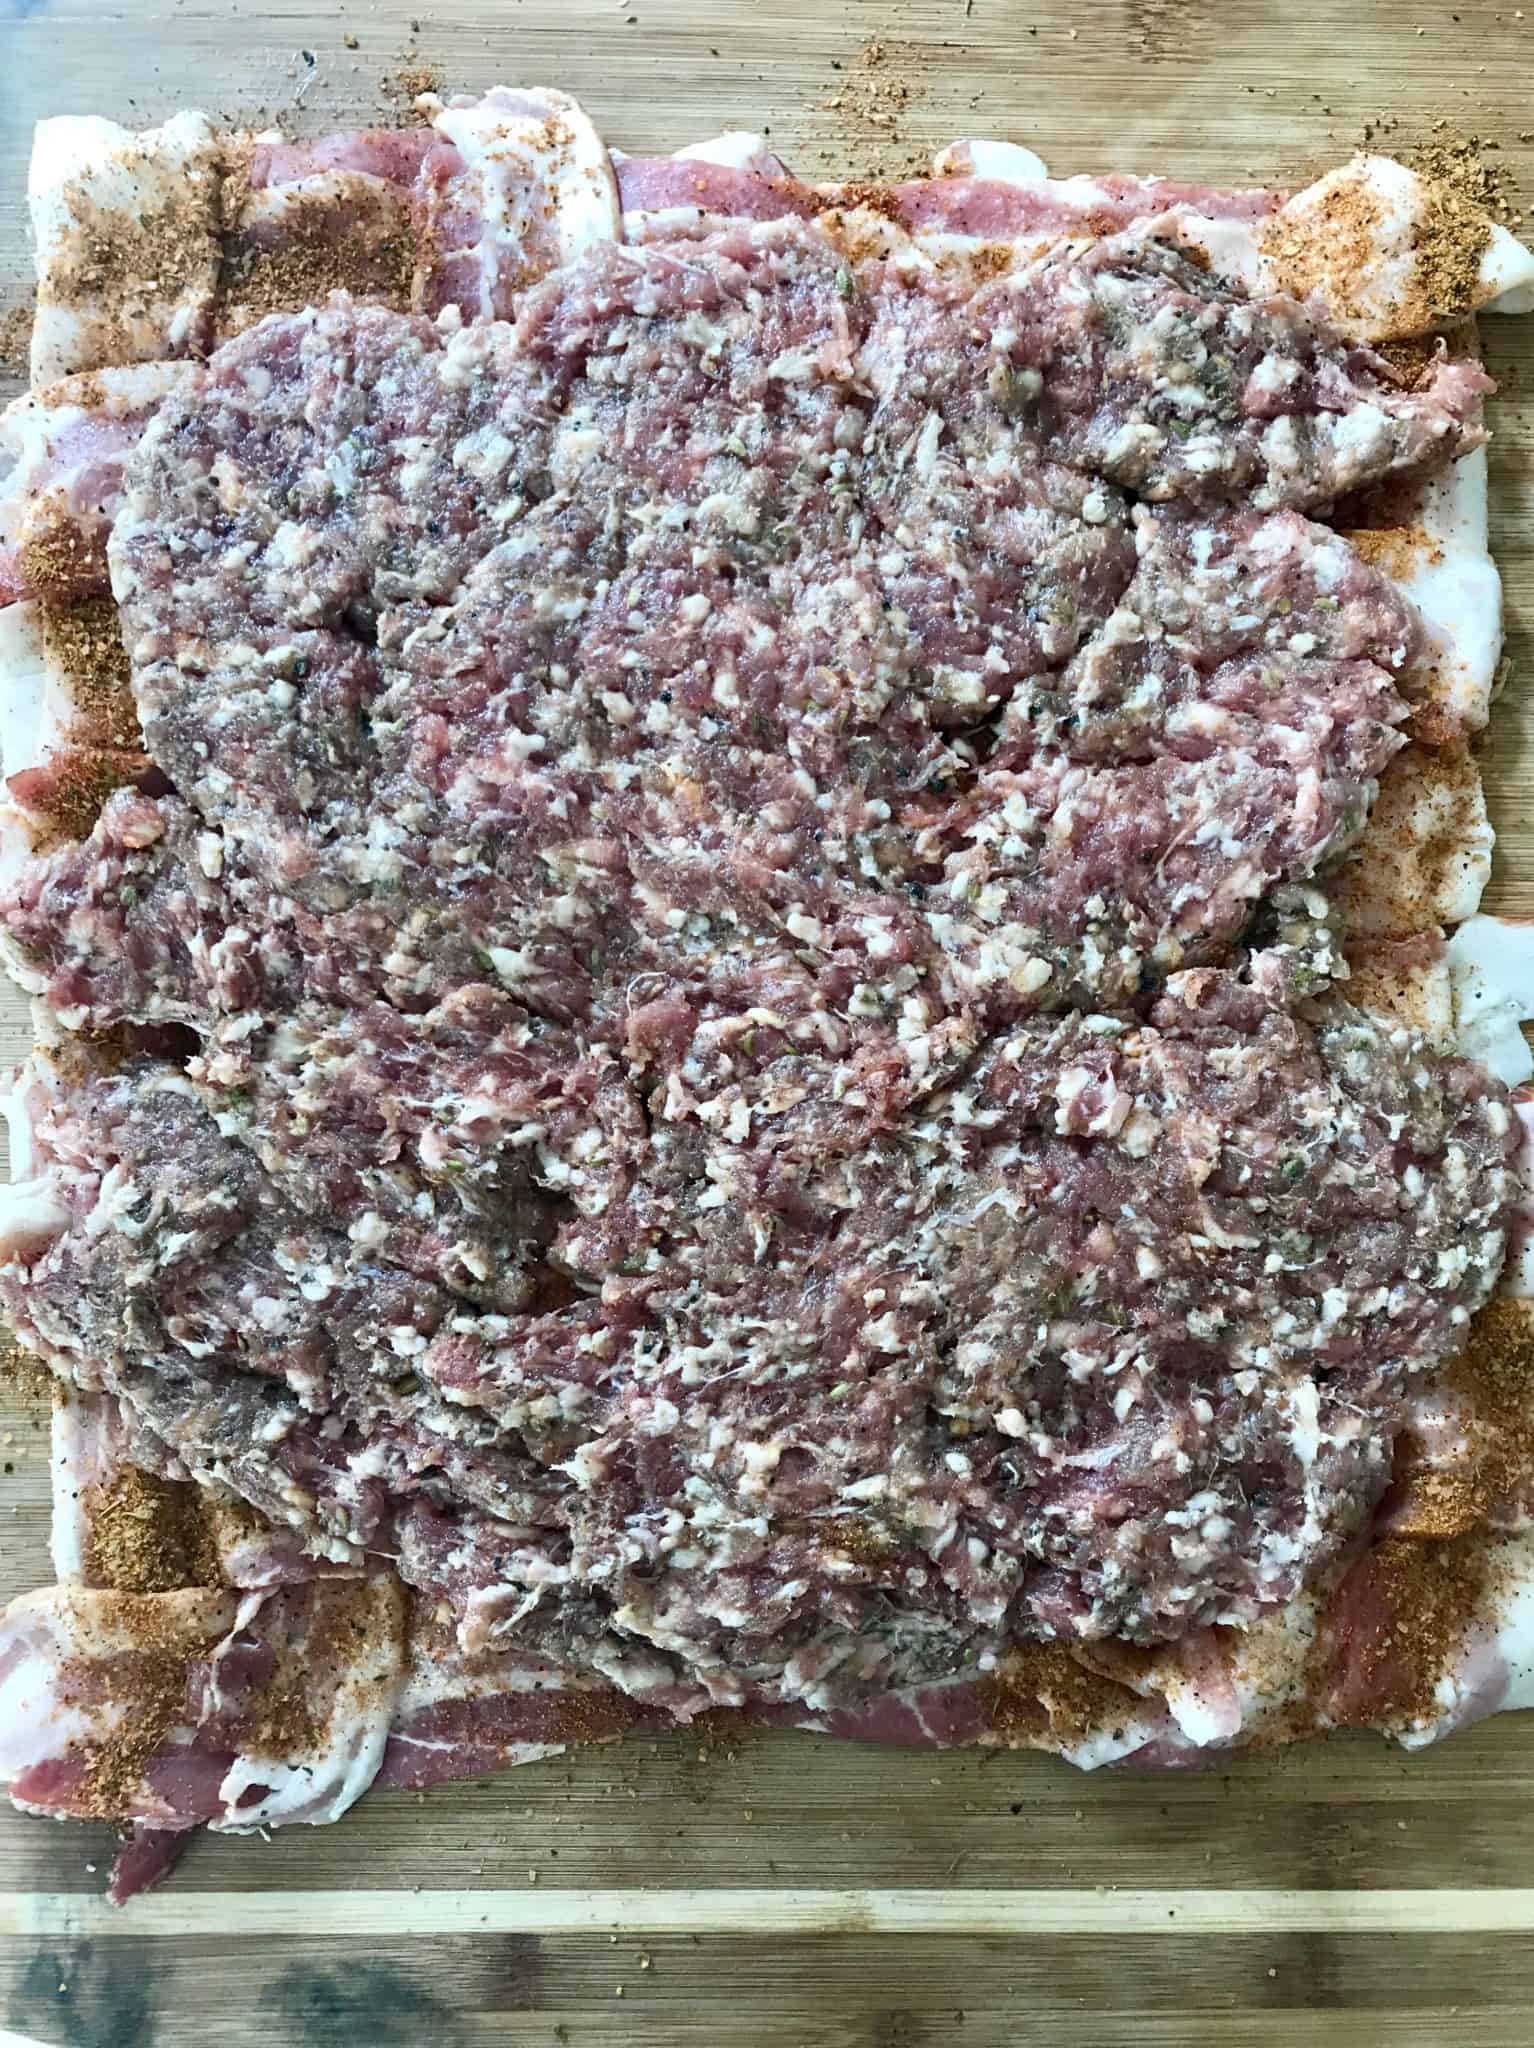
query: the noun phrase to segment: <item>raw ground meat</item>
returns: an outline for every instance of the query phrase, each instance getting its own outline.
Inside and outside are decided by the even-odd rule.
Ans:
[[[1413,1385],[1449,1358],[1501,1267],[1512,1194],[1512,1117],[1487,1075],[1349,1008],[1337,994],[1324,873],[1357,839],[1416,685],[1419,625],[1392,585],[1312,515],[1364,481],[1440,463],[1475,443],[1479,371],[1440,369],[1414,390],[1289,300],[1243,300],[1159,229],[1068,245],[978,288],[786,217],[672,245],[604,246],[524,295],[513,323],[458,326],[340,301],[244,333],[158,415],[128,465],[110,556],[152,776],[109,800],[91,837],[30,863],[2,905],[15,965],[71,1028],[107,1035],[35,1080],[37,1136],[60,1221],[0,1271],[6,1312],[57,1370],[116,1399],[137,1462],[230,1490],[340,1565],[380,1553],[454,1618],[462,1652],[536,1656],[674,1715],[721,1703],[839,1712],[882,1691],[989,1668],[1019,1639],[1163,1641],[1281,1604],[1367,1520]],[[179,1058],[144,1031],[191,1033]]]
[[[1412,1381],[1449,1357],[1502,1259],[1512,1120],[1474,1067],[1428,1063],[1418,1042],[1327,998],[1306,1022],[1277,1007],[1256,980],[1204,970],[1179,975],[1151,1019],[1041,1018],[993,1046],[958,1086],[934,1093],[901,1131],[795,1171],[747,1144],[714,1148],[703,1172],[686,1144],[635,1145],[622,1219],[573,1170],[562,1202],[557,1148],[540,1142],[547,1254],[573,1284],[564,1303],[479,1309],[395,1261],[388,1217],[321,1198],[297,1210],[182,1075],[157,1061],[79,1074],[39,1126],[76,1219],[27,1273],[4,1278],[7,1312],[44,1354],[119,1398],[130,1426],[199,1479],[226,1485],[338,1556],[396,1552],[409,1581],[450,1601],[469,1650],[506,1635],[672,1709],[778,1699],[826,1705],[850,1687],[909,1684],[961,1669],[1025,1635],[1164,1637],[1196,1623],[1250,1621],[1351,1532],[1388,1477],[1390,1444]],[[335,1130],[360,1162],[389,1155],[449,1224],[437,1134]]]

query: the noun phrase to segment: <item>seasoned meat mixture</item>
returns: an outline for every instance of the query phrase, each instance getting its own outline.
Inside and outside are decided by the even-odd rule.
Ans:
[[[987,1662],[1016,1637],[1167,1639],[1204,1622],[1248,1623],[1357,1531],[1382,1487],[1411,1383],[1445,1363],[1501,1267],[1511,1198],[1512,1117],[1487,1075],[1351,1008],[1339,992],[1324,874],[1356,840],[1409,708],[1421,628],[1396,589],[1317,519],[1341,493],[1473,446],[1478,373],[1443,369],[1413,390],[1292,301],[1240,298],[1159,229],[1070,244],[977,288],[788,218],[673,245],[603,248],[528,293],[514,323],[459,327],[337,301],[244,333],[163,408],[129,464],[109,555],[153,776],[109,800],[91,837],[29,863],[2,906],[8,948],[68,1027],[103,1036],[35,1084],[39,1142],[67,1223],[0,1273],[7,1313],[58,1369],[121,1397],[141,1463],[225,1485],[335,1559],[384,1552],[454,1614],[465,1650],[511,1638],[683,1714],[711,1701],[826,1702]]]

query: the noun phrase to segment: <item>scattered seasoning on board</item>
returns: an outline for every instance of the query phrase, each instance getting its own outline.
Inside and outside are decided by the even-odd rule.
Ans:
[[[54,1377],[30,1352],[23,1348],[8,1329],[0,1327],[0,1387],[20,1404],[52,1403],[57,1394],[57,1383]]]
[[[410,53],[411,60],[383,78],[383,89],[389,99],[414,112],[416,100],[426,95],[440,96],[444,83],[444,74],[437,65],[414,60],[414,53]]]
[[[30,341],[36,294],[31,291],[0,314],[0,378],[28,380]]]
[[[1407,152],[1404,159],[1421,177],[1458,192],[1465,200],[1504,225],[1514,226],[1523,220],[1523,210],[1517,206],[1508,170],[1504,164],[1487,159],[1498,154],[1497,144],[1474,137],[1450,139],[1440,134],[1433,140]]]
[[[915,81],[922,69],[920,56],[909,45],[876,36],[865,42],[851,61],[832,60],[836,79],[828,92],[813,103],[817,110],[840,116],[831,148],[820,153],[837,159],[825,167],[845,173],[849,153],[857,155],[867,176],[889,178],[929,171],[928,153],[916,150],[903,133],[904,118],[924,96],[924,88]]]

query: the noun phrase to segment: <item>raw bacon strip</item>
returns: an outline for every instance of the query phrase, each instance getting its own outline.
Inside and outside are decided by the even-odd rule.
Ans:
[[[953,143],[934,162],[938,177],[892,186],[886,205],[911,232],[1021,241],[1046,234],[1105,234],[1151,215],[1176,213],[1181,231],[1202,243],[1217,269],[1258,292],[1280,291],[1318,301],[1338,328],[1365,341],[1398,340],[1452,328],[1478,311],[1523,312],[1534,306],[1534,254],[1460,195],[1390,158],[1363,153],[1295,194],[1259,189],[1220,190],[1168,179],[1119,176],[1050,179],[1032,152],[988,140]],[[1461,246],[1478,231],[1483,238],[1477,278],[1447,296],[1442,272],[1435,276],[1423,252],[1451,235]]]
[[[626,157],[616,160],[615,169],[622,211],[623,239],[634,243],[705,233],[727,221],[811,218],[825,209],[825,197],[793,177],[771,153],[750,152],[743,161],[722,162],[685,152],[668,157]]]
[[[1400,940],[1453,925],[1474,914],[1490,875],[1494,834],[1488,818],[1480,772],[1464,742],[1436,750],[1409,744],[1386,768],[1356,855],[1339,879],[1334,896],[1351,932],[1368,941]]]
[[[885,186],[856,181],[811,186],[793,177],[769,150],[717,154],[704,145],[666,157],[619,158],[616,165],[626,241],[639,242],[707,232],[728,221],[765,220],[867,209],[915,237],[1015,243],[1020,253],[1066,234],[1102,236],[1151,216],[1177,211],[1244,225],[1262,220],[1278,206],[1281,195],[1262,191],[1224,191],[1165,180],[1142,180],[1128,177],[1018,180],[961,171],[961,155],[977,145],[958,145],[944,157],[953,168],[940,175]]]
[[[308,179],[334,172],[361,177],[409,191],[432,144],[431,132],[423,128],[395,129],[377,128],[336,133],[310,141],[256,138],[242,166],[246,184],[252,191],[301,187]]]
[[[496,87],[479,100],[456,100],[437,115],[433,124],[441,140],[425,157],[420,171],[419,256],[414,301],[431,315],[453,306],[467,319],[509,318],[520,290],[595,242],[621,239],[618,195],[606,149],[586,114],[567,95],[539,87],[521,91]]]
[[[378,1769],[404,1670],[405,1600],[397,1581],[383,1574],[361,1582],[331,1581],[244,1595],[202,1587],[152,1596],[59,1586],[15,1600],[0,1619],[0,1774],[16,1804],[34,1812],[117,1818],[177,1830],[203,1823],[237,1830],[296,1821],[336,1820],[366,1789]]]
[[[1268,287],[1322,302],[1333,321],[1364,341],[1412,338],[1452,328],[1481,310],[1527,311],[1534,302],[1534,254],[1455,192],[1387,157],[1362,153],[1285,201],[1260,239]],[[1477,275],[1466,285],[1457,262],[1434,266],[1431,252],[1449,245],[1472,256],[1478,226],[1481,240]]]
[[[1084,1770],[1137,1758],[1152,1745],[1176,1745],[1184,1739],[1157,1686],[1143,1683],[1140,1670],[1157,1655],[1114,1645],[1023,1644],[1011,1647],[988,1672],[975,1671],[902,1689],[876,1692],[857,1702],[806,1715],[802,1708],[759,1711],[753,1718],[883,1746],[939,1750],[967,1747],[1026,1749],[1057,1755]],[[1164,1653],[1175,1667],[1176,1648]]]
[[[90,1570],[91,1532],[90,1501],[123,1470],[126,1453],[126,1435],[117,1404],[108,1397],[60,1387],[55,1390],[51,1442],[52,1515],[49,1552],[59,1581],[87,1585],[95,1583]]]
[[[12,1601],[0,1619],[0,1779],[18,1805],[46,1812],[142,1819],[156,1824],[191,1825],[216,1811],[216,1780],[203,1771],[203,1795],[188,1809],[184,1780],[170,1797],[179,1764],[192,1754],[188,1682],[236,1627],[239,1608],[235,1594],[207,1588],[143,1597],[57,1585]]]
[[[35,382],[109,365],[201,355],[216,335],[237,332],[271,310],[296,310],[338,287],[395,306],[415,295],[431,313],[455,305],[467,318],[506,317],[519,288],[596,240],[620,237],[616,188],[604,145],[577,103],[557,91],[495,89],[478,101],[461,101],[438,113],[436,132],[367,130],[300,144],[267,137],[220,138],[202,114],[187,114],[139,135],[95,119],[40,123],[33,155],[31,197],[40,283],[32,369]]]
[[[89,832],[109,792],[141,778],[149,765],[141,742],[116,609],[109,598],[92,597],[65,604],[17,603],[0,609],[0,753],[7,795],[0,803],[0,872],[10,874],[34,848]]]
[[[1116,176],[1030,182],[962,174],[912,180],[892,185],[878,198],[878,208],[913,234],[955,235],[986,241],[1041,241],[1061,235],[1107,235],[1151,216],[1178,212],[1220,221],[1259,222],[1279,207],[1282,195],[1264,190],[1221,190],[1170,180]],[[866,187],[821,187],[824,204],[857,204]]]
[[[480,1776],[495,1770],[561,1753],[566,1747],[669,1726],[668,1718],[639,1704],[611,1686],[515,1648],[469,1655],[458,1648],[452,1627],[432,1619],[427,1604],[418,1601],[410,1632],[410,1662],[376,1783],[385,1786],[415,1787]]]
[[[269,312],[295,311],[340,288],[357,298],[407,308],[416,266],[415,184],[422,162],[433,146],[431,131],[423,129],[348,132],[305,143],[256,140],[243,156],[234,149],[224,188],[225,223],[218,326],[221,337],[237,332]]]
[[[1475,1535],[1441,1541],[1390,1534],[1366,1551],[1343,1577],[1325,1609],[1321,1634],[1324,1677],[1316,1701],[1324,1725],[1381,1729],[1412,1745],[1496,1712],[1508,1689],[1510,1669],[1495,1647],[1498,1599],[1487,1597],[1495,1578],[1496,1546]]]
[[[164,397],[186,387],[195,372],[189,363],[146,363],[63,379],[15,401],[0,417],[0,606],[34,595],[62,602],[107,592],[106,536],[121,500],[123,465]]]
[[[1501,579],[1489,550],[1487,451],[1476,447],[1445,469],[1420,478],[1399,479],[1347,506],[1338,522],[1356,548],[1394,582],[1422,617],[1431,655],[1424,697],[1414,710],[1413,733],[1429,747],[1459,741],[1485,727],[1496,686],[1503,647]],[[1429,361],[1427,375],[1450,360],[1446,351]]]
[[[38,123],[27,190],[37,257],[38,291],[31,365],[33,383],[41,386],[73,371],[200,354],[208,343],[220,268],[220,142],[210,122],[201,113],[183,113],[139,135],[94,117],[61,117]]]
[[[175,1868],[189,1840],[189,1831],[152,1827],[136,1822],[128,1839],[115,1857],[108,1879],[105,1894],[109,1904],[120,1906],[166,1879]]]
[[[1484,1308],[1473,1324],[1467,1347],[1440,1386],[1428,1389],[1414,1402],[1398,1452],[1394,1485],[1381,1510],[1381,1527],[1393,1535],[1436,1538],[1459,1537],[1474,1529],[1521,1530],[1534,1520],[1534,1472],[1530,1471],[1529,1449],[1534,1440],[1534,1313],[1528,1300],[1505,1293]]]

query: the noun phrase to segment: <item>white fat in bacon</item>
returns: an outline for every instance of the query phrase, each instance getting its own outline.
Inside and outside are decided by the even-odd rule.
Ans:
[[[98,117],[57,117],[37,124],[27,187],[39,280],[31,365],[34,384],[99,366],[196,354],[206,342],[219,276],[220,144],[211,123],[201,113],[185,112],[139,135]]]
[[[935,156],[932,169],[937,177],[966,176],[1006,183],[1038,183],[1048,179],[1045,162],[1032,151],[1018,144],[982,138],[960,140],[948,145]]]
[[[86,1583],[90,1525],[87,1491],[110,1485],[126,1464],[126,1445],[119,1406],[111,1397],[57,1385],[53,1401],[50,1458],[52,1494],[50,1553],[56,1577],[62,1582]]]
[[[417,291],[429,313],[454,304],[465,318],[506,317],[518,290],[598,241],[622,239],[617,189],[606,147],[586,113],[567,95],[540,87],[517,91],[497,87],[477,101],[454,102],[438,111],[432,124],[448,150],[428,157],[424,168],[426,256]]]
[[[0,1095],[0,1112],[4,1118],[9,1141],[10,1179],[0,1186],[0,1264],[13,1259],[34,1260],[63,1233],[71,1219],[52,1169],[39,1166],[32,1120],[32,1100],[41,1063],[36,1055],[9,1076],[9,1084]]]
[[[10,1183],[0,1187],[0,1263],[15,1258],[33,1262],[60,1236],[70,1220],[69,1213],[53,1194],[51,1184],[45,1177]]]
[[[217,1830],[239,1831],[296,1822],[316,1824],[337,1820],[362,1796],[377,1775],[405,1673],[406,1594],[391,1574],[377,1574],[363,1581],[317,1581],[310,1587],[247,1594],[240,1605],[232,1641],[223,1642],[209,1663],[209,1698],[212,1709],[240,1715],[245,1706],[236,1670],[242,1637],[253,1633],[276,1660],[279,1677],[270,1690],[296,1677],[302,1684],[309,1730],[282,1745],[280,1755],[239,1753],[219,1786],[222,1813],[210,1823]]]
[[[1519,1028],[1524,1019],[1534,1017],[1534,925],[1479,914],[1462,924],[1449,942],[1448,954],[1454,991],[1456,1045],[1462,1054],[1479,1060],[1508,1085],[1520,1084],[1534,1075],[1534,1060]]]
[[[67,682],[46,651],[39,607],[33,603],[17,603],[0,609],[0,775],[9,776],[40,764],[52,747],[63,742],[73,712]],[[36,823],[8,791],[0,791],[0,886],[5,886],[32,852],[37,839]],[[16,1170],[13,1129],[13,1175]]]
[[[122,466],[160,402],[186,387],[197,372],[191,363],[143,363],[67,377],[18,399],[0,414],[0,605],[35,593],[36,574],[28,553],[35,544],[64,541],[48,571],[50,596],[107,590],[104,537],[120,491]]]
[[[782,177],[788,175],[786,167],[770,146],[764,136],[754,131],[729,131],[681,148],[672,153],[675,160],[701,162],[767,177]]]
[[[1457,923],[1475,914],[1490,874],[1495,835],[1488,819],[1479,769],[1466,748],[1436,750],[1410,744],[1388,765],[1354,862],[1344,870],[1333,893],[1346,915],[1349,931],[1364,939],[1401,938]]]
[[[1454,1025],[1453,991],[1446,946],[1440,931],[1414,933],[1408,940],[1351,941],[1346,951],[1351,975],[1345,990],[1350,1001],[1367,1010],[1393,1018],[1421,1032],[1435,1044],[1446,1048],[1452,1041]]]
[[[1504,1711],[1534,1707],[1534,1531],[1506,1537],[1493,1553],[1490,1625],[1485,1643],[1474,1645],[1462,1673],[1456,1675],[1450,1707],[1459,1706],[1462,1721],[1464,1703],[1486,1693],[1488,1685],[1496,1687],[1495,1710]]]
[[[1534,255],[1501,226],[1488,221],[1478,280],[1468,304],[1434,301],[1434,279],[1422,256],[1437,199],[1429,181],[1390,157],[1361,153],[1287,200],[1277,216],[1268,273],[1275,287],[1317,292],[1344,330],[1370,341],[1405,338],[1450,328],[1475,311],[1518,312],[1534,304]]]
[[[1420,612],[1428,631],[1431,650],[1430,712],[1436,722],[1448,721],[1464,732],[1480,731],[1487,721],[1502,652],[1502,596],[1500,576],[1490,553],[1488,534],[1488,459],[1485,447],[1475,449],[1394,499],[1387,560],[1381,564]]]

